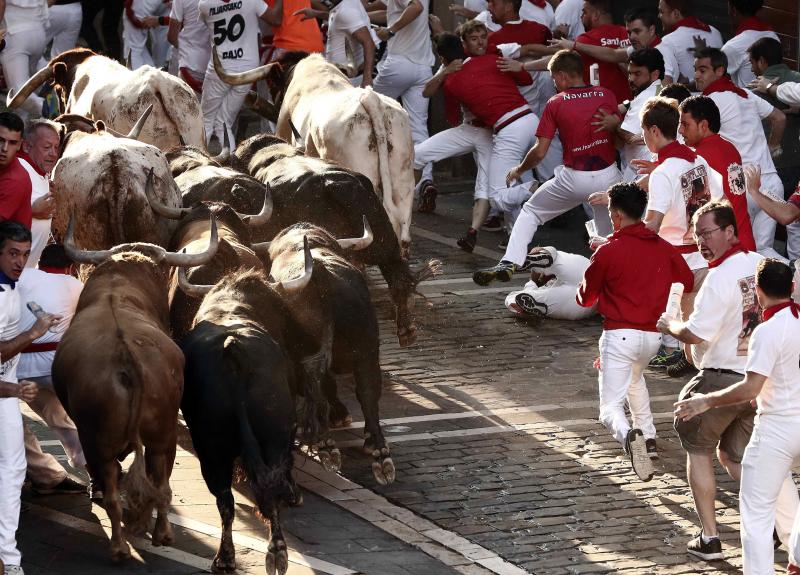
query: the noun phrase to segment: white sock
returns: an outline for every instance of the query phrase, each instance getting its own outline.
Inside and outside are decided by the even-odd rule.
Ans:
[[[707,536],[703,533],[701,533],[702,542],[704,543],[708,543],[714,539],[719,539],[718,535]]]

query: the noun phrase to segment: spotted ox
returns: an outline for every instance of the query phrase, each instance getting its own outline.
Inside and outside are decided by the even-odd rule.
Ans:
[[[180,350],[169,336],[167,296],[168,267],[201,265],[213,255],[217,245],[216,226],[212,219],[212,231],[207,251],[199,254],[175,254],[153,244],[132,243],[101,251],[85,251],[75,248],[71,224],[65,239],[65,251],[74,261],[97,266],[86,282],[69,329],[62,338],[54,360],[52,374],[57,395],[76,426],[92,479],[104,494],[104,505],[111,522],[111,558],[117,563],[131,556],[122,525],[121,488],[125,488],[130,515],[126,525],[127,534],[142,534],[147,529],[154,506],[158,513],[152,535],[152,545],[170,545],[174,537],[167,516],[171,495],[169,480],[176,452],[177,414],[182,394],[184,359]],[[132,452],[135,459],[121,483],[119,462]]]
[[[181,79],[150,66],[144,66],[132,71],[114,60],[82,48],[76,48],[56,56],[24,85],[17,94],[8,94],[7,105],[11,108],[18,107],[36,90],[46,82],[53,82],[59,98],[62,113],[78,114],[103,121],[108,128],[120,133],[127,133],[148,105],[153,105],[153,118],[141,135],[142,141],[163,150],[183,144],[206,148],[200,104],[193,90]]]
[[[353,87],[343,73],[320,55],[289,53],[281,60],[282,67],[262,68],[264,77],[271,74],[281,93],[276,135],[286,140],[293,140],[305,150],[307,155],[319,157],[364,175],[372,182],[373,188],[381,199],[395,233],[405,253],[410,249],[410,227],[414,188],[413,161],[413,145],[408,115],[396,101],[371,90]],[[246,83],[236,74],[227,73],[213,50],[215,70],[222,80],[232,84]],[[255,70],[246,78],[252,82]]]

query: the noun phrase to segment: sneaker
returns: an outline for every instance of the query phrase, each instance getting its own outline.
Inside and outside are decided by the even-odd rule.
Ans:
[[[668,376],[673,377],[680,377],[691,372],[696,370],[692,364],[691,365],[681,351],[681,357],[673,364],[668,366],[666,370]]]
[[[656,438],[650,438],[645,440],[646,451],[648,456],[652,459],[658,459],[659,457],[657,446]]]
[[[438,188],[429,180],[422,183],[420,187],[420,193],[417,211],[419,213],[431,213],[435,211],[436,205],[436,199],[438,192]]]
[[[518,308],[522,310],[525,314],[541,317],[546,317],[548,310],[548,306],[545,304],[537,301],[531,294],[525,292],[521,292],[515,296],[515,302]]]
[[[630,459],[633,470],[641,480],[646,482],[651,480],[653,476],[653,466],[650,458],[648,455],[644,438],[641,429],[630,429],[626,438],[626,451]]]
[[[469,253],[472,253],[476,245],[477,239],[477,231],[472,228],[470,228],[466,234],[457,240],[457,245],[463,250]]]
[[[31,488],[33,493],[37,495],[71,494],[81,494],[86,492],[87,486],[73,479],[68,476],[55,486],[47,488],[38,487],[32,484]]]
[[[531,270],[535,268],[546,268],[552,266],[554,259],[552,254],[549,252],[536,252],[527,254],[525,261],[517,270],[522,272]]]
[[[503,250],[507,249],[510,235],[509,237],[509,233],[504,231],[502,235],[501,239],[498,245],[498,248]]]
[[[687,552],[702,559],[707,561],[724,559],[723,558],[720,539],[715,537],[706,542],[703,541],[702,533],[687,544]]]
[[[4,570],[5,575],[24,575],[24,571],[21,566],[15,565],[5,565]]]
[[[668,348],[661,346],[657,354],[649,362],[649,367],[657,369],[664,369],[674,364],[681,359],[682,353],[680,349],[677,349],[673,351],[668,351]]]
[[[497,280],[503,282],[507,282],[511,280],[516,269],[516,265],[514,263],[503,260],[493,267],[476,271],[473,275],[473,281],[477,284],[483,286],[489,285],[492,281]]]
[[[481,230],[489,232],[495,232],[503,230],[503,221],[501,215],[494,215],[487,218],[481,226]]]

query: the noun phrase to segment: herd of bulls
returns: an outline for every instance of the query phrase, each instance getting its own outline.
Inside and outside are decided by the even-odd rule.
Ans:
[[[285,77],[278,126],[290,124],[294,145],[274,135],[259,134],[212,158],[205,150],[195,95],[188,99],[181,81],[146,67],[135,72],[83,49],[61,54],[9,100],[13,106],[44,81],[53,81],[62,103],[62,155],[51,177],[57,208],[52,229],[74,261],[85,264],[86,283],[71,325],[60,342],[52,374],[59,398],[76,424],[94,484],[101,489],[112,526],[111,557],[117,562],[131,556],[125,535],[145,532],[155,509],[154,546],[173,542],[167,513],[171,498],[169,479],[175,458],[179,408],[184,414],[208,489],[215,495],[222,522],[222,539],[212,567],[217,571],[235,570],[232,483],[238,469],[245,473],[260,513],[271,526],[266,572],[284,574],[289,559],[279,520],[279,506],[299,504],[301,495],[291,476],[294,449],[301,443],[315,452],[328,470],[339,470],[342,457],[329,433],[329,428],[352,421],[338,395],[335,374],[352,373],[365,422],[365,450],[372,458],[373,477],[382,485],[394,481],[395,469],[378,420],[381,389],[378,323],[364,274],[365,266],[378,265],[388,285],[396,313],[397,336],[404,347],[416,339],[412,308],[417,285],[437,272],[438,262],[431,261],[414,273],[407,261],[412,180],[409,157],[397,162],[402,142],[410,141],[407,119],[396,120],[397,104],[382,112],[377,94],[351,87],[340,71],[313,56],[280,70]],[[342,112],[333,127],[311,112],[319,107],[320,85],[344,92],[352,121],[348,128]],[[332,161],[322,152],[339,149],[330,134],[343,130],[351,154],[373,164],[356,171],[342,153]],[[379,126],[364,137],[364,153],[358,154],[357,126]],[[128,516],[123,534],[120,491],[127,492]],[[251,82],[271,70],[257,70],[231,80]],[[120,461],[133,452],[135,459],[123,479]],[[318,100],[303,103],[304,90]]]

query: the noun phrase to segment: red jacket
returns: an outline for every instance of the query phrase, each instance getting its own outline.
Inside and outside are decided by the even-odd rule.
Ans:
[[[601,246],[592,257],[576,296],[579,306],[590,307],[598,302],[598,310],[604,318],[604,330],[633,329],[655,332],[657,320],[664,312],[672,283],[682,283],[687,294],[693,287],[693,274],[678,251],[671,245],[640,222],[620,229],[611,236],[608,243]]]
[[[31,201],[32,189],[31,179],[24,167],[20,164],[19,159],[15,157],[7,168],[0,170],[0,221],[11,220],[18,222],[30,230],[32,223]]]

